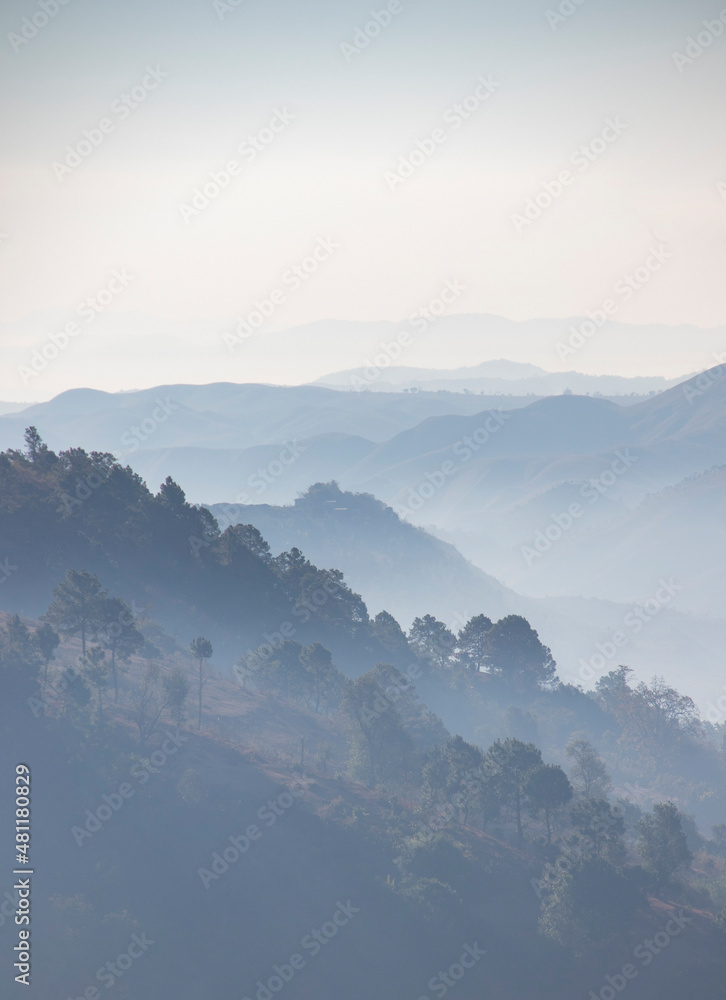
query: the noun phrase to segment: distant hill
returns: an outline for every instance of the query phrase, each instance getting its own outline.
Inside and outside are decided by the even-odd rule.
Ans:
[[[37,378],[32,376],[25,389],[32,399],[58,393],[73,386],[88,384],[115,391],[137,386],[184,383],[192,375],[199,382],[214,383],[222,370],[232,382],[279,383],[282,358],[287,376],[297,382],[311,382],[328,374],[365,367],[404,331],[413,336],[397,362],[415,368],[436,368],[444,357],[451,370],[504,358],[548,371],[564,366],[556,346],[568,339],[587,317],[543,318],[517,321],[490,314],[453,314],[440,316],[422,333],[406,319],[386,321],[323,320],[282,330],[264,328],[230,352],[223,338],[235,329],[236,321],[193,319],[175,322],[119,309],[105,312],[93,321],[93,335],[80,337]],[[686,325],[610,323],[593,341],[584,344],[577,356],[567,358],[568,365],[598,372],[631,371],[672,377],[707,367],[725,344],[724,326],[707,329]],[[14,396],[22,386],[17,366],[28,366],[37,350],[74,315],[60,311],[32,314],[20,322],[0,325],[4,365],[0,373],[0,396]],[[644,359],[657,360],[658,370],[643,371]]]
[[[89,389],[73,389],[16,413],[0,416],[0,447],[20,446],[24,428],[33,422],[52,448],[70,447],[83,438],[89,448],[132,454],[142,448],[197,447],[241,449],[257,445],[276,444],[331,432],[361,435],[379,443],[433,415],[477,413],[490,401],[454,393],[392,393],[381,396],[368,393],[348,394],[320,386],[279,386],[256,384],[215,383],[207,385],[167,384],[148,389],[124,393],[110,393]],[[530,399],[513,399],[510,405],[525,405]]]
[[[605,375],[587,375],[576,371],[550,372],[538,366],[504,360],[486,362],[473,366],[445,370],[394,365],[387,367],[363,367],[329,374],[317,379],[315,384],[353,390],[365,387],[377,392],[390,392],[393,388],[411,391],[434,391],[442,389],[456,392],[546,396],[567,392],[605,396],[619,396],[636,398],[667,389],[684,379],[667,379],[660,377],[628,377]]]
[[[716,382],[704,395],[686,398],[684,386],[700,384],[692,380],[653,397],[623,408],[608,400],[572,395],[547,397],[493,396],[444,392],[343,392],[317,385],[292,387],[219,383],[206,386],[168,385],[136,392],[111,394],[92,390],[73,390],[19,412],[0,416],[0,447],[19,447],[25,426],[33,422],[52,448],[66,448],[83,439],[89,448],[111,452],[152,481],[162,471],[184,480],[193,501],[288,502],[313,482],[336,478],[347,488],[362,489],[407,510],[412,493],[448,459],[455,467],[420,516],[448,531],[455,515],[457,529],[469,530],[482,509],[508,508],[567,481],[579,482],[598,473],[609,451],[628,445],[640,448],[638,464],[626,482],[637,498],[726,460],[721,446],[725,407],[723,387]],[[485,429],[493,410],[506,414],[493,429]],[[296,444],[294,461],[284,447]],[[447,514],[453,498],[456,514]],[[464,442],[475,434],[473,448]]]
[[[529,611],[575,676],[579,658],[593,656],[592,625],[604,639],[627,612],[627,602],[649,600],[664,574],[680,573],[677,610],[723,616],[718,592],[720,553],[726,553],[716,511],[700,513],[702,499],[694,486],[692,518],[688,506],[664,498],[666,532],[660,536],[642,503],[649,497],[726,462],[726,382],[717,368],[630,407],[602,399],[571,395],[534,399],[443,393],[349,393],[317,386],[291,388],[253,385],[169,386],[136,393],[110,394],[81,389],[17,414],[0,416],[0,440],[19,445],[23,428],[33,421],[56,448],[87,441],[90,448],[112,452],[156,486],[169,474],[182,484],[192,503],[228,503],[255,507],[255,517],[266,517],[279,542],[310,526],[292,503],[313,484],[336,480],[347,493],[370,493],[407,520],[460,550],[427,549],[446,587],[429,586],[432,574],[422,575],[419,595],[433,598],[426,609],[406,597],[413,584],[383,587],[375,579],[372,550],[396,579],[386,549],[364,532],[350,545],[329,526],[310,531],[317,558],[343,569],[378,607],[395,598],[401,615],[482,611],[480,598],[496,603],[504,593],[513,610],[536,598],[585,602],[562,611],[538,600]],[[676,625],[670,608],[640,636],[627,656],[639,670],[674,669],[684,661],[669,649],[674,633],[698,642],[697,621],[686,617]],[[715,628],[701,667],[703,697],[708,698],[717,645]],[[419,557],[413,534],[404,540],[413,561]],[[573,503],[581,513],[568,525],[565,516]],[[587,597],[610,603],[590,612]],[[281,504],[289,513],[264,512]],[[545,551],[532,549],[538,538]]]
[[[0,416],[9,413],[15,413],[27,408],[29,405],[35,405],[34,403],[20,402],[22,403],[14,402],[6,402],[0,401]]]
[[[591,520],[572,538],[572,543],[559,545],[525,572],[505,574],[515,586],[526,586],[529,593],[556,592],[619,600],[626,595],[632,598],[647,592],[655,575],[671,576],[680,587],[678,608],[697,614],[725,618],[724,597],[726,590],[726,516],[724,512],[724,497],[726,493],[726,467],[721,466],[703,474],[687,478],[678,484],[648,496],[634,509],[610,502],[599,505],[600,518]],[[513,554],[515,564],[519,553]]]
[[[624,630],[624,621],[639,601],[649,600],[659,587],[658,580],[668,562],[643,559],[639,589],[629,603],[620,603],[615,585],[605,601],[572,596],[524,596],[468,561],[457,548],[400,519],[393,510],[373,497],[341,490],[336,483],[316,484],[290,506],[219,504],[208,507],[223,527],[230,523],[251,523],[260,530],[276,554],[298,544],[318,566],[339,566],[353,590],[364,594],[371,613],[386,609],[408,629],[414,616],[431,613],[456,629],[472,615],[483,613],[493,618],[512,613],[524,614],[556,653],[561,678],[590,689],[593,678],[625,661],[645,680],[655,673],[663,674],[705,706],[718,695],[726,622],[689,616],[693,603],[683,602],[680,590],[641,630],[626,629],[626,641],[615,657],[598,663],[599,643],[607,643],[613,634]],[[557,578],[558,559],[569,543],[568,538],[542,558],[541,580],[548,580],[548,560],[552,560],[554,582]],[[613,546],[613,580],[623,552]],[[583,666],[595,657],[599,669],[583,674]],[[487,554],[476,561],[482,567],[497,562]],[[598,561],[581,560],[583,565],[597,573]],[[557,594],[554,584],[543,588],[544,594]],[[699,668],[690,671],[685,665],[695,659]],[[564,595],[579,593],[575,587],[559,591]],[[514,555],[524,565],[519,548]],[[477,539],[465,538],[473,548]]]
[[[466,561],[454,547],[399,519],[392,509],[369,495],[344,492],[334,483],[316,484],[290,506],[215,504],[208,508],[222,526],[229,522],[254,524],[269,542],[274,552],[283,551],[294,545],[302,547],[320,566],[342,566],[351,586],[359,592],[370,595],[371,613],[389,609],[407,627],[414,618],[432,609],[432,595],[437,594],[435,613],[453,623],[459,616],[462,625],[472,615],[485,611],[491,617],[503,617],[519,604],[519,596],[506,590],[498,581]]]

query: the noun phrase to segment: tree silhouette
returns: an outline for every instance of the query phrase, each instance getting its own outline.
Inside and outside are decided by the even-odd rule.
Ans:
[[[29,461],[36,462],[44,446],[40,435],[36,427],[31,425],[24,431],[24,438],[26,445],[26,455]]]
[[[602,858],[586,855],[575,859],[568,869],[555,869],[556,877],[544,904],[540,922],[540,930],[544,935],[581,954],[588,943],[596,942],[600,945],[615,938],[621,946],[626,939],[632,917],[640,901],[637,889],[620,871]]]
[[[551,832],[550,815],[552,811],[563,806],[573,798],[573,789],[563,769],[557,765],[546,764],[531,773],[526,786],[526,792],[532,806],[536,812],[544,810],[546,819],[547,837],[547,842],[551,844]]]
[[[638,842],[638,851],[661,885],[668,883],[677,871],[691,862],[692,856],[688,846],[679,811],[672,802],[655,804],[652,812],[644,815],[637,824],[641,836]]]
[[[459,651],[459,657],[462,663],[476,672],[481,671],[486,663],[487,655],[487,636],[492,627],[492,621],[484,613],[471,618],[459,632],[457,640]]]
[[[47,684],[47,678],[50,662],[55,658],[55,651],[61,642],[58,633],[47,623],[39,627],[34,634],[33,639],[43,664],[42,696],[44,696]]]
[[[573,779],[577,781],[584,796],[588,798],[593,795],[601,797],[607,793],[612,783],[606,767],[597,749],[587,739],[580,737],[572,737],[566,748],[567,756],[573,758],[574,763],[571,774]]]
[[[410,644],[417,654],[442,668],[448,664],[456,646],[456,639],[454,635],[442,621],[437,620],[434,616],[428,614],[420,618],[416,618],[413,622],[408,636]]]
[[[192,655],[198,662],[198,724],[197,728],[201,730],[202,710],[202,694],[204,678],[203,675],[203,667],[204,661],[210,659],[213,654],[213,647],[211,642],[207,639],[203,637],[197,637],[190,643],[190,651]]]
[[[456,736],[441,747],[433,747],[428,763],[424,768],[424,786],[429,785],[434,801],[441,801],[442,796],[455,806],[464,825],[468,822],[470,810],[480,802],[484,759],[482,751],[477,747],[464,741],[461,736]]]
[[[351,716],[353,723],[350,744],[351,766],[354,776],[365,776],[371,787],[382,781],[400,776],[409,765],[413,748],[411,738],[406,732],[396,709],[386,697],[370,672],[346,684],[343,701],[344,710]]]
[[[103,722],[103,691],[108,687],[109,665],[105,655],[105,650],[99,646],[93,646],[81,660],[83,676],[96,691],[97,705],[97,717],[99,722]]]
[[[102,642],[111,655],[110,669],[114,688],[114,700],[118,702],[118,682],[117,659],[124,662],[141,648],[144,642],[144,636],[136,626],[133,614],[129,606],[119,596],[104,599],[101,605],[100,614],[101,622],[99,630]]]
[[[512,807],[515,813],[518,843],[522,843],[523,833],[521,815],[528,781],[532,772],[543,765],[541,752],[534,744],[522,742],[510,737],[503,741],[498,740],[488,749],[485,760],[486,766],[498,783],[503,800]]]
[[[409,645],[405,633],[395,618],[388,611],[381,611],[373,618],[371,631],[373,636],[384,649],[398,657],[406,657],[409,653]]]
[[[63,635],[70,636],[80,635],[82,647],[81,656],[85,657],[87,639],[95,639],[102,621],[102,609],[106,594],[96,576],[84,570],[70,569],[65,578],[53,591],[54,598],[41,620],[48,622]]]
[[[425,751],[436,745],[441,745],[449,739],[449,734],[442,722],[420,699],[411,678],[389,663],[377,663],[369,673],[377,683],[384,695],[395,707],[407,732],[413,739],[417,749]]]
[[[571,821],[575,830],[585,838],[589,853],[593,853],[598,857],[605,856],[614,863],[621,863],[625,851],[622,839],[625,830],[624,817],[620,811],[614,808],[605,799],[588,798],[576,802],[571,811]]]
[[[523,617],[516,615],[510,615],[495,623],[487,634],[487,647],[486,654],[491,672],[505,679],[519,689],[527,690],[549,684],[555,679],[556,665],[549,648],[542,644],[537,633]]]
[[[309,675],[315,712],[318,712],[322,701],[326,701],[329,706],[339,700],[342,684],[342,676],[333,663],[331,653],[319,641],[303,648],[300,658],[307,673]]]
[[[184,707],[189,691],[189,685],[187,679],[179,668],[175,668],[168,674],[163,674],[158,664],[150,663],[143,675],[140,683],[135,689],[132,696],[132,716],[139,730],[140,740],[143,746],[155,731],[163,713],[166,709],[178,726],[183,721]]]
[[[611,671],[599,679],[596,684],[595,689],[598,699],[606,710],[613,713],[633,696],[633,692],[629,685],[629,679],[628,675],[632,673],[632,669],[624,665],[620,665],[617,669]]]
[[[296,697],[303,693],[309,679],[305,672],[301,659],[303,648],[297,641],[285,639],[275,647],[274,657],[268,661],[266,665],[279,685],[282,696],[286,701],[291,696]]]
[[[10,618],[6,625],[0,632],[0,678],[3,688],[3,699],[16,699],[32,697],[36,689],[40,660],[37,645],[31,632],[16,614]]]

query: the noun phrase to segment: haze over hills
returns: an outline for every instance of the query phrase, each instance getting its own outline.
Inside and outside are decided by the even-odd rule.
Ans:
[[[500,434],[489,433],[486,448],[477,448],[477,460],[500,454],[552,453],[562,459],[573,453],[583,456],[612,445],[649,443],[653,447],[670,436],[671,422],[680,420],[684,425],[677,435],[678,444],[688,443],[683,475],[712,466],[720,453],[716,431],[712,448],[705,432],[699,436],[696,423],[686,426],[696,412],[707,422],[722,403],[722,392],[697,390],[690,399],[681,388],[637,405],[627,417],[622,408],[601,400],[567,397],[534,403],[524,396],[489,397],[458,393],[343,393],[319,386],[289,387],[217,383],[207,386],[165,384],[146,391],[111,394],[93,390],[73,390],[17,413],[0,416],[0,446],[18,447],[24,427],[33,420],[53,447],[71,447],[83,429],[90,447],[129,454],[184,448],[245,449],[260,445],[283,445],[294,440],[300,443],[324,434],[345,434],[365,439],[374,445],[364,467],[340,470],[351,485],[363,485],[372,477],[390,479],[372,492],[390,501],[399,489],[394,466],[399,462],[414,462],[477,429],[477,413],[491,409],[522,410],[518,416],[503,421]],[[226,487],[227,496],[194,496],[207,502],[226,499],[237,480]],[[710,463],[706,451],[690,456],[690,445],[712,451]],[[361,453],[356,447],[348,464],[354,466]],[[313,479],[328,479],[323,468]],[[228,465],[230,456],[225,454],[220,465]],[[256,469],[257,455],[249,463]],[[667,482],[683,478],[675,474]]]
[[[376,321],[324,320],[284,330],[272,317],[250,335],[238,336],[238,319],[225,322],[200,319],[176,322],[110,308],[85,321],[73,312],[44,312],[14,323],[0,324],[0,339],[4,346],[4,365],[0,375],[0,397],[12,400],[47,398],[85,383],[109,391],[191,381],[217,383],[221,372],[233,381],[293,384],[310,382],[338,372],[368,367],[382,354],[384,364],[453,369],[509,358],[513,362],[551,372],[579,370],[590,374],[674,378],[720,363],[726,332],[723,326],[707,329],[694,326],[638,325],[613,321],[574,341],[582,346],[562,350],[576,333],[593,325],[587,316],[516,321],[493,315],[459,314],[422,317],[420,309],[402,321]],[[79,332],[58,352],[51,339],[73,321]]]
[[[661,578],[675,579],[679,597],[634,645],[632,663],[643,671],[681,668],[684,646],[703,643],[700,689],[705,699],[714,688],[715,653],[721,641],[718,622],[699,633],[696,621],[675,611],[723,616],[712,582],[719,582],[718,570],[698,570],[723,544],[715,498],[704,515],[687,521],[687,503],[674,504],[673,493],[656,502],[673,510],[650,521],[646,499],[726,461],[726,383],[718,368],[628,407],[605,399],[564,395],[533,401],[515,396],[491,398],[459,393],[350,393],[319,386],[283,387],[252,385],[168,386],[120,395],[80,389],[0,419],[0,446],[19,446],[26,425],[34,422],[53,448],[67,448],[84,439],[90,448],[112,452],[153,484],[173,475],[193,502],[247,504],[281,545],[296,544],[295,532],[308,530],[297,510],[276,512],[269,505],[291,503],[314,483],[336,479],[344,490],[374,494],[407,520],[454,544],[462,555],[426,541],[426,557],[440,568],[436,574],[422,574],[418,607],[375,576],[391,560],[378,536],[369,539],[373,560],[360,537],[353,551],[330,523],[315,542],[316,557],[340,566],[377,605],[394,607],[404,617],[420,612],[426,596],[431,611],[452,622],[454,613],[477,613],[482,603],[525,610],[543,630],[550,629],[570,676],[576,676],[580,659],[588,660],[628,612],[622,602],[647,602],[659,588]],[[662,520],[675,540],[672,550],[662,543],[656,527]],[[423,559],[420,537],[405,559]],[[700,488],[694,485],[685,492],[699,509]],[[436,593],[437,574],[449,582]]]
[[[726,586],[726,518],[723,505],[726,492],[726,467],[720,466],[707,472],[687,478],[676,485],[646,496],[635,508],[613,502],[599,504],[598,517],[591,517],[564,542],[555,546],[541,559],[534,558],[526,567],[515,547],[509,551],[509,560],[502,552],[489,554],[488,563],[497,574],[529,593],[579,594],[612,600],[633,599],[646,592],[655,572],[673,576],[680,588],[678,607],[693,614],[723,618]],[[555,506],[562,510],[567,508],[566,498],[560,495]],[[520,530],[520,539],[533,532],[531,522],[524,531]],[[539,511],[540,525],[546,522],[546,508]],[[508,523],[511,540],[514,527],[510,516]]]
[[[400,519],[392,509],[369,495],[342,491],[334,482],[316,484],[289,506],[229,504],[210,504],[209,509],[221,525],[251,523],[261,531],[275,554],[298,545],[322,566],[340,566],[356,592],[367,594],[372,613],[387,609],[407,627],[426,608],[448,621],[466,620],[479,609],[488,608],[487,614],[501,616],[515,607],[519,598],[493,578],[467,562],[453,546]]]
[[[726,483],[726,150],[722,118],[726,13],[674,2],[413,2],[87,2],[20,0],[0,7],[5,41],[0,259],[0,760],[0,845],[0,967],[23,1000],[601,1000],[726,1000],[726,528],[722,500]]]
[[[323,433],[340,432],[363,435],[374,442],[383,441],[429,416],[478,412],[487,401],[462,394],[421,393],[417,394],[393,393],[384,397],[344,393],[318,386],[274,386],[225,382],[206,385],[160,385],[149,389],[123,393],[110,393],[89,389],[70,389],[49,401],[0,418],[0,434],[4,446],[19,446],[24,428],[31,419],[46,434],[52,446],[69,447],[82,430],[89,436],[89,446],[99,448],[125,448],[124,435],[134,436],[134,427],[150,420],[154,427],[137,434],[137,447],[148,443],[169,447],[242,448],[265,444],[278,444]],[[511,405],[523,405],[528,401],[514,398]]]
[[[523,614],[557,653],[558,670],[563,680],[591,688],[599,675],[616,667],[621,657],[643,680],[660,673],[706,706],[716,698],[722,666],[722,650],[726,641],[726,620],[705,621],[699,616],[692,617],[693,601],[687,601],[687,583],[675,566],[668,570],[668,560],[642,559],[641,591],[631,604],[622,603],[616,587],[610,600],[588,600],[575,597],[541,598],[523,596],[467,561],[455,547],[400,519],[393,510],[369,495],[344,492],[334,483],[317,484],[291,505],[251,504],[216,504],[209,507],[222,528],[230,524],[252,524],[264,535],[275,554],[299,545],[318,565],[341,567],[350,586],[365,597],[372,614],[387,609],[408,629],[413,618],[429,612],[457,630],[473,615],[484,613],[493,619],[509,614]],[[676,587],[640,627],[633,617],[634,608],[660,590],[660,583],[652,576],[655,565],[664,579],[672,579]],[[600,663],[599,644],[607,644],[617,632],[624,632],[627,640]],[[687,668],[697,648],[699,668],[697,673]],[[613,572],[621,555],[619,549],[612,560]]]
[[[451,370],[389,365],[384,354],[373,358],[370,366],[330,374],[316,380],[315,384],[326,385],[342,389],[382,391],[389,392],[393,389],[437,391],[476,392],[483,394],[501,394],[546,396],[567,392],[605,396],[637,396],[662,391],[684,380],[688,376],[672,379],[660,377],[628,377],[608,375],[588,375],[575,371],[551,372],[533,365],[500,360]]]

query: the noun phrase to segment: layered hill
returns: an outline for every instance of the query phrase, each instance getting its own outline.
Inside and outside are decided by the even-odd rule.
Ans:
[[[457,631],[471,616],[483,613],[492,618],[514,613],[524,615],[556,653],[560,677],[590,689],[597,678],[622,662],[633,668],[639,678],[648,679],[655,673],[664,675],[674,684],[688,691],[704,708],[717,699],[720,690],[721,650],[726,638],[726,626],[719,615],[713,622],[689,613],[688,585],[681,574],[665,573],[669,562],[656,559],[664,547],[658,541],[657,521],[653,526],[653,550],[641,562],[640,591],[628,602],[618,601],[616,587],[607,599],[568,596],[530,597],[511,589],[464,558],[460,550],[398,516],[395,511],[372,496],[344,491],[335,483],[316,484],[290,506],[223,504],[209,506],[221,525],[250,523],[260,530],[276,554],[298,544],[319,565],[340,567],[352,588],[364,595],[371,613],[387,609],[407,628],[415,616],[432,613]],[[542,556],[542,577],[551,565],[554,574],[567,552],[579,545],[579,536],[566,536]],[[615,577],[624,560],[628,542],[626,538],[621,549],[601,553],[602,563],[586,563],[594,574],[599,565],[612,566]],[[660,592],[664,600],[638,624],[638,609]],[[622,633],[625,641],[618,647],[611,645],[612,635]],[[672,592],[660,590],[662,578],[675,584]],[[699,549],[693,559],[704,558]],[[653,568],[663,573],[653,578]],[[686,666],[695,660],[696,670]]]
[[[358,386],[368,386],[374,391],[390,391],[395,388],[419,391],[445,390],[486,394],[502,394],[546,396],[565,392],[611,396],[636,397],[664,390],[684,379],[666,379],[662,377],[630,377],[603,375],[588,375],[576,371],[552,372],[531,364],[501,360],[484,362],[478,365],[453,369],[418,368],[402,365],[380,368],[372,377],[372,370],[365,367],[332,373],[316,380],[317,384],[349,390]]]

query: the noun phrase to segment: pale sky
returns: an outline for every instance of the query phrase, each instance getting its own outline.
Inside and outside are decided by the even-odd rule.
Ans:
[[[548,24],[548,0],[496,4],[456,0],[392,0],[390,22],[378,32],[370,10],[387,11],[386,5],[352,0],[244,0],[240,3],[68,0],[47,20],[35,0],[7,0],[0,14],[1,153],[0,158],[0,322],[6,335],[31,347],[57,328],[58,311],[72,319],[85,300],[107,288],[115,270],[130,276],[105,308],[126,315],[133,334],[135,317],[192,324],[199,336],[235,320],[284,287],[268,327],[278,330],[323,319],[403,321],[450,278],[467,287],[450,312],[493,314],[516,320],[583,316],[610,297],[619,282],[648,260],[653,248],[667,247],[668,258],[617,311],[620,322],[717,327],[725,322],[726,147],[722,104],[726,81],[726,26],[704,27],[722,8],[704,0],[587,0],[560,5],[574,12]],[[324,240],[336,246],[297,287],[283,279]],[[197,215],[183,208],[214,173],[226,183]],[[418,146],[424,148],[410,177],[402,181],[393,174]],[[538,196],[545,207],[532,222],[523,221],[527,201]],[[87,130],[88,155],[63,163]],[[356,28],[367,25],[372,41],[355,51]],[[295,370],[279,358],[279,381],[295,381]],[[101,359],[94,385],[107,387]],[[185,377],[198,381],[192,360]],[[230,377],[220,357],[219,379]]]

